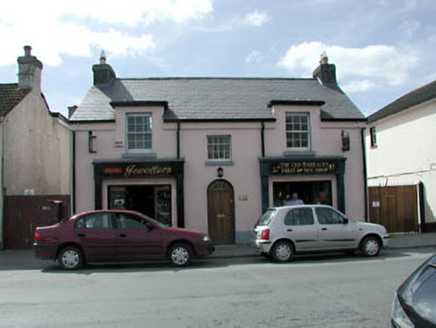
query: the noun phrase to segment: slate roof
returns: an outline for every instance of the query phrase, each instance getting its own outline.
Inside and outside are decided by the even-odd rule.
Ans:
[[[436,98],[436,80],[430,83],[412,91],[409,93],[399,98],[368,117],[367,123],[372,123],[384,118],[408,109],[415,106],[431,100]]]
[[[0,117],[6,116],[8,112],[12,110],[30,91],[30,89],[24,90],[18,89],[18,84],[14,83],[12,84],[0,84]]]
[[[327,120],[365,120],[364,116],[343,92],[339,87],[323,86],[315,79],[245,78],[157,78],[135,79],[115,79],[107,84],[92,87],[81,104],[70,118],[70,122],[97,121],[110,121],[115,119],[115,109],[111,107],[110,102],[126,102],[143,101],[168,102],[168,108],[163,116],[165,121],[179,120],[273,120],[274,117],[268,105],[271,101],[323,101],[321,118]]]

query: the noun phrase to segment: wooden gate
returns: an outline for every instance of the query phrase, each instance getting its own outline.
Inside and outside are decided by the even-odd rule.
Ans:
[[[234,194],[232,185],[224,180],[216,180],[209,185],[208,192],[208,216],[209,234],[212,240],[216,244],[232,244],[235,240],[235,230],[234,207]]]
[[[70,217],[70,196],[66,195],[53,195],[51,196],[9,196],[5,197],[5,213],[4,217],[5,221],[4,230],[5,249],[28,248],[33,245],[34,233],[36,227],[56,224],[61,220]]]
[[[418,232],[419,228],[418,211],[418,193],[416,184],[411,186],[397,186],[375,187],[369,187],[369,210],[370,222],[380,224],[386,227],[389,233],[400,232]]]

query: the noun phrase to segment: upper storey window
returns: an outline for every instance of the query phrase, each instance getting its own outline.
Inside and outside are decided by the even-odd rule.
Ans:
[[[310,117],[308,113],[286,113],[286,130],[287,148],[294,150],[310,150],[311,141],[310,139],[311,135],[310,130]]]
[[[208,160],[231,160],[231,135],[218,135],[216,136],[207,136],[208,148]]]
[[[152,149],[152,118],[151,114],[147,113],[128,113],[126,118],[127,126],[127,148],[129,152],[136,152],[147,151]]]

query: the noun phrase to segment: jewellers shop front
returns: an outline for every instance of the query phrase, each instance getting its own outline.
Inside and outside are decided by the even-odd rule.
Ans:
[[[260,159],[261,180],[262,188],[262,205],[263,213],[270,206],[280,206],[284,205],[285,200],[291,197],[293,193],[297,193],[299,198],[306,204],[322,204],[331,205],[339,209],[340,211],[345,212],[345,192],[344,184],[345,162],[346,158],[340,157],[292,158],[283,157],[275,158],[264,157]]]
[[[180,159],[156,160],[129,160],[112,161],[98,160],[93,160],[94,171],[95,193],[95,209],[120,209],[137,211],[170,226],[184,227],[184,207],[183,190],[184,160]]]

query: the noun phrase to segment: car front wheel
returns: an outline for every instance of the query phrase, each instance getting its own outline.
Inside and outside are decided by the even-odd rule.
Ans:
[[[364,256],[369,257],[373,257],[378,255],[381,247],[380,242],[377,237],[372,236],[370,236],[365,238],[362,242],[361,247],[361,251]]]
[[[291,260],[294,254],[294,251],[292,246],[289,242],[283,241],[278,241],[273,247],[271,253],[271,255],[274,260],[278,262],[287,262]]]
[[[179,267],[183,267],[189,265],[191,261],[192,255],[192,251],[190,246],[186,244],[174,244],[170,249],[168,255],[168,257],[172,266]]]
[[[83,265],[84,261],[84,257],[81,251],[78,247],[72,246],[68,246],[63,248],[60,252],[58,257],[59,265],[62,269],[69,270],[76,270],[80,269]]]

